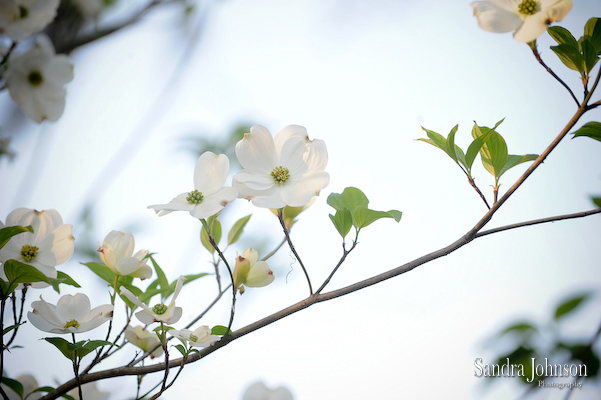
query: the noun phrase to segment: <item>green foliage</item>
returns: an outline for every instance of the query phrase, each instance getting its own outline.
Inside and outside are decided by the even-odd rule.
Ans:
[[[33,233],[33,228],[30,226],[25,227],[19,226],[11,226],[0,229],[0,249],[2,249],[11,238],[16,235],[24,232],[28,232]]]
[[[3,329],[2,335],[4,336],[5,335],[11,331],[17,328],[21,325],[25,324],[28,321],[24,321],[24,322],[17,324],[12,325]]]
[[[206,249],[212,254],[216,251],[215,250],[209,239],[209,235],[213,237],[216,245],[220,243],[222,233],[221,224],[217,219],[218,213],[208,218],[207,220],[201,219],[203,226],[201,230],[200,235],[201,242]]]
[[[557,307],[554,314],[554,319],[558,320],[564,316],[576,310],[583,303],[590,298],[591,294],[589,292],[584,294],[580,294],[568,299],[559,305]]]
[[[44,387],[40,387],[32,391],[31,393],[40,392],[46,393],[55,390],[55,388],[50,386],[42,386]],[[64,395],[60,396],[68,400],[75,400],[73,397],[67,394],[62,394]]]
[[[588,137],[596,140],[601,141],[601,122],[588,122],[581,127],[577,131],[573,132],[573,139],[577,137]]]
[[[21,398],[23,398],[24,393],[24,389],[22,384],[19,381],[2,376],[2,378],[1,382],[5,385],[11,389]]]
[[[592,197],[591,199],[594,203],[596,206],[601,208],[601,197]]]
[[[580,73],[582,78],[586,80],[594,67],[599,60],[601,53],[601,23],[598,18],[591,18],[587,23],[584,30],[584,35],[578,40],[566,29],[558,26],[550,27],[547,31],[559,45],[550,47],[567,67]]]
[[[26,283],[43,282],[50,283],[50,279],[37,269],[34,267],[15,260],[7,260],[3,266],[7,281],[0,280],[0,297],[5,300],[17,287],[19,283]]]
[[[244,228],[250,219],[252,215],[248,215],[236,221],[236,222],[228,234],[228,245],[230,245],[238,241],[240,237],[243,232]]]
[[[225,336],[226,334],[233,335],[233,333],[230,329],[229,333],[227,327],[219,325],[215,325],[211,330],[211,334],[214,335]]]
[[[81,263],[86,266],[93,272],[107,283],[109,287],[113,287],[115,283],[115,279],[116,275],[106,266],[102,264],[91,262],[87,263]],[[133,280],[132,276],[121,276],[118,278],[117,289],[117,293],[119,293],[119,288],[122,286],[126,288],[138,297],[144,292],[132,284]],[[137,306],[130,301],[124,296],[120,295],[121,299],[127,304],[130,309],[134,310]]]
[[[335,215],[330,214],[330,218],[343,240],[350,231],[350,226],[354,226],[356,231],[357,235],[361,229],[382,218],[393,218],[396,222],[400,221],[402,214],[400,211],[392,210],[386,212],[372,210],[368,208],[369,200],[361,190],[353,187],[346,187],[342,193],[332,193],[328,196],[327,203],[337,211]]]
[[[64,339],[59,337],[44,338],[44,340],[52,344],[67,358],[74,362],[77,358],[81,359],[94,350],[99,347],[109,345],[113,345],[113,343],[107,341],[101,340],[82,341],[75,343],[71,343]]]

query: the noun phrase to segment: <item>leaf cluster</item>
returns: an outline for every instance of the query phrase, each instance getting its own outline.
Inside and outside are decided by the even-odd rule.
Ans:
[[[584,35],[577,40],[567,29],[559,26],[554,26],[547,29],[551,37],[559,44],[556,46],[551,46],[551,48],[560,59],[567,67],[580,73],[583,80],[586,81],[589,75],[601,56],[601,23],[598,18],[592,18],[585,24]]]

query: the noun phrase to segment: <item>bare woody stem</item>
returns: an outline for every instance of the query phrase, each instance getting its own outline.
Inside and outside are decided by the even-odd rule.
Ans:
[[[283,217],[283,209],[278,209],[278,218],[283,229],[285,236],[290,248],[301,267],[306,277],[309,287],[310,295],[313,295],[313,291],[311,282],[307,271],[290,238],[288,227],[287,227]]]
[[[238,289],[235,285],[233,274],[232,270],[227,260],[222,252],[219,248],[213,237],[209,233],[209,241],[219,256],[226,266],[228,270],[231,281],[232,291],[233,291],[232,296],[232,301],[230,318],[227,329],[226,336],[231,330],[231,326],[232,326],[235,313],[236,294]]]
[[[544,67],[546,71],[550,74],[568,91],[579,108],[581,105],[576,97],[572,91],[566,83],[554,73],[552,69],[547,66],[542,59],[535,44],[534,43],[531,47],[533,53],[538,62]]]

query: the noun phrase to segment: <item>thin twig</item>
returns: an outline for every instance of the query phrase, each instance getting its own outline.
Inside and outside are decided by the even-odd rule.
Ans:
[[[358,243],[356,239],[355,239],[350,249],[346,250],[344,242],[343,245],[343,254],[341,258],[333,270],[324,282],[318,289],[315,293],[315,294],[319,294],[325,287],[330,281],[333,276],[346,259],[346,258],[351,251],[356,247],[357,243]]]
[[[287,240],[285,236],[280,243],[269,253],[261,259],[261,261],[265,261],[273,256],[283,245]]]
[[[560,78],[545,64],[540,55],[536,46],[536,44],[535,44],[531,46],[531,48],[533,53],[538,62],[544,67],[546,71],[552,75],[562,86],[564,86],[571,96],[576,103],[579,108],[580,104],[578,100],[572,91],[566,83]]]
[[[283,229],[285,236],[290,248],[300,265],[306,277],[310,291],[310,295],[313,295],[312,285],[307,271],[290,238],[289,231],[287,227],[283,218],[283,210],[279,208],[278,213],[278,218]]]

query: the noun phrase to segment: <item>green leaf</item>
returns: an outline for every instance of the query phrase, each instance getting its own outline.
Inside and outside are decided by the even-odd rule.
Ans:
[[[30,225],[26,227],[18,226],[13,226],[7,227],[0,229],[0,249],[4,247],[12,237],[20,233],[29,232],[33,233],[33,229]]]
[[[554,26],[547,29],[548,32],[555,41],[559,44],[563,44],[568,45],[575,48],[575,49],[579,49],[578,43],[572,34],[566,29],[560,26]]]
[[[596,50],[598,54],[601,54],[601,21],[597,18],[593,17],[587,21],[584,31],[584,35],[589,37]]]
[[[601,197],[591,197],[591,199],[595,205],[596,205],[601,208]]]
[[[52,278],[48,278],[50,282],[50,283],[56,292],[60,294],[59,286],[60,284],[64,284],[80,288],[81,286],[68,275],[65,273],[61,271],[57,271],[57,277],[56,279]]]
[[[352,216],[349,210],[345,208],[346,209],[338,210],[336,211],[335,215],[329,215],[331,220],[338,232],[342,236],[343,240],[349,232],[352,226]]]
[[[532,333],[537,332],[537,328],[533,325],[528,322],[520,322],[506,328],[498,334],[501,336],[511,332],[516,332],[520,334],[526,334],[528,335]]]
[[[12,325],[3,329],[3,331],[2,335],[4,336],[5,335],[11,331],[17,328],[21,325],[25,324],[28,321],[24,321],[24,322],[17,324]]]
[[[589,74],[599,60],[598,54],[596,49],[592,42],[588,37],[584,37],[581,43],[582,50],[583,56],[584,68],[586,73]]]
[[[208,273],[198,273],[200,274],[196,274],[186,275],[184,276],[186,279],[183,284],[184,286],[190,283],[195,280],[208,275],[212,275]],[[171,285],[174,289],[175,288],[177,281],[178,280],[176,280],[171,283]]]
[[[14,291],[19,283],[26,283],[43,282],[50,283],[49,279],[44,274],[34,267],[12,259],[6,261],[3,266],[7,279],[8,279],[7,284],[2,286],[3,290],[2,297],[5,297]]]
[[[588,122],[581,127],[577,131],[573,132],[574,137],[571,139],[578,137],[589,137],[596,140],[601,141],[601,122]]]
[[[472,136],[475,138],[469,146],[465,156],[466,169],[470,170],[477,155],[480,151],[482,147],[487,140],[492,135],[493,131],[489,131],[485,134],[481,131],[480,127],[475,123],[472,132]]]
[[[561,44],[557,46],[551,46],[551,48],[565,65],[570,69],[578,71],[582,74],[584,73],[584,68],[582,55],[578,49],[570,45],[565,44]]]
[[[97,348],[103,346],[109,346],[114,344],[108,341],[100,340],[91,340],[84,343],[79,341],[75,350],[75,354],[80,358],[82,358],[86,355],[93,351]],[[118,347],[118,345],[113,345]]]
[[[218,246],[222,236],[222,229],[221,224],[219,220],[215,219],[212,225],[211,235]]]
[[[508,170],[522,163],[536,160],[539,156],[535,154],[528,154],[526,155],[508,155],[506,162],[499,172],[498,177],[499,178]]]
[[[105,265],[93,262],[87,263],[80,263],[86,266],[94,273],[106,282],[112,286],[115,280],[115,274]]]
[[[454,143],[454,137],[458,129],[458,125],[455,125],[454,129],[453,127],[447,138],[447,153],[453,160],[457,162],[457,158],[455,149],[456,147]]]
[[[185,357],[187,354],[186,348],[183,345],[179,344],[180,345],[176,345],[172,346],[174,347]]]
[[[348,209],[352,213],[358,206],[362,205],[367,206],[369,203],[369,201],[362,191],[354,187],[348,187],[340,194],[336,193],[332,193],[328,196],[327,203],[331,206],[337,210]]]
[[[214,254],[215,250],[213,246],[211,244],[209,239],[209,235],[204,225],[203,226],[200,233],[200,238],[201,242],[206,249],[212,254]]]
[[[387,212],[371,210],[364,206],[360,206],[354,211],[353,216],[358,228],[359,229],[363,228],[378,220],[382,218],[393,218],[396,222],[400,221],[402,214],[400,211],[395,210],[391,210]]]
[[[570,298],[559,305],[556,309],[554,315],[554,319],[557,320],[570,313],[577,309],[581,304],[590,298],[591,294],[586,292],[585,294],[581,294],[574,297]]]
[[[22,398],[24,394],[24,389],[22,383],[16,380],[6,377],[3,376],[1,382],[8,387],[18,394],[18,396]]]
[[[244,228],[248,222],[251,217],[252,214],[251,214],[238,220],[233,226],[229,233],[228,234],[228,245],[230,245],[238,241],[240,237],[243,232]]]
[[[75,358],[75,352],[76,346],[62,338],[58,337],[52,337],[43,339],[52,344],[67,358],[73,361]]]
[[[463,156],[463,152],[454,142],[455,135],[458,129],[458,125],[454,126],[446,139],[441,135],[433,131],[427,129],[423,127],[422,128],[428,135],[429,139],[421,138],[417,140],[419,140],[430,144],[441,149],[450,157],[456,162],[458,162],[458,157],[457,153],[459,150]]]
[[[52,391],[56,389],[50,386],[42,386],[44,387],[40,387],[32,391],[30,394],[32,393],[39,392],[44,392],[44,393]],[[73,397],[67,394],[62,394],[64,395],[60,396],[68,400],[75,400]]]
[[[158,285],[161,289],[165,289],[169,287],[169,283],[164,272],[160,267],[152,255],[147,256],[151,261],[156,272],[157,276]],[[168,295],[166,295],[162,294],[161,297],[163,301]]]
[[[229,334],[227,327],[219,325],[215,325],[211,330],[211,334],[214,335],[216,335],[223,336],[227,334],[233,335],[233,333],[230,329]]]

